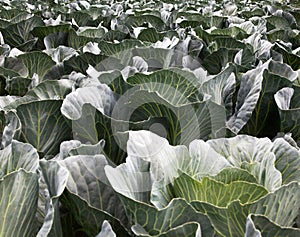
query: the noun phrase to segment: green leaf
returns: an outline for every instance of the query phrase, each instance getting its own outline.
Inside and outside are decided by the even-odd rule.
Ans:
[[[102,40],[112,42],[114,42],[114,40],[121,41],[125,39],[126,37],[127,39],[128,34],[118,30],[108,30],[110,31],[106,32],[102,38]]]
[[[215,229],[221,236],[237,237],[244,236],[247,216],[251,213],[261,215],[263,215],[275,223],[281,226],[288,227],[292,226],[295,218],[296,218],[300,203],[299,198],[300,193],[299,184],[295,183],[284,186],[272,193],[270,193],[256,202],[251,204],[242,205],[237,201],[230,203],[226,208],[217,206],[204,202],[193,201],[191,204],[196,210],[207,215]]]
[[[274,192],[269,194],[261,199],[257,202],[249,206],[251,213],[260,214],[264,215],[272,221],[276,223],[281,226],[287,227],[291,227],[294,225],[295,219],[298,215],[298,213],[300,206],[300,187],[297,182],[293,182],[289,184],[284,186],[283,186]]]
[[[84,104],[89,104],[99,111],[104,114],[110,115],[113,107],[116,101],[116,95],[111,91],[109,87],[103,84],[98,85],[100,86],[94,87],[89,87],[79,88],[75,91],[71,93],[67,96],[63,102],[61,110],[63,115],[72,120],[76,120],[80,118],[82,114],[82,108]],[[101,98],[100,100],[97,98]]]
[[[5,89],[10,95],[23,96],[27,93],[32,82],[32,80],[28,78],[20,77],[14,77],[6,81],[6,85]]]
[[[232,98],[235,91],[236,83],[235,76],[233,72],[234,68],[230,66],[216,76],[211,79],[206,81],[202,84],[200,88],[200,92],[204,94],[204,96],[210,96],[210,99],[214,102],[225,107],[228,115],[232,114],[232,109],[233,105]]]
[[[258,183],[262,185],[269,191],[273,191],[281,186],[282,182],[282,179],[281,174],[275,167],[275,159],[276,159],[275,155],[271,153],[266,153],[268,154],[265,154],[260,162],[246,163],[246,162],[242,164],[242,168],[246,170],[256,177]],[[270,177],[271,178],[266,178],[266,177]]]
[[[82,36],[90,38],[99,38],[99,39],[103,37],[105,33],[105,32],[104,28],[99,25],[98,27],[89,27],[91,26],[80,27],[76,32],[78,36]]]
[[[87,87],[79,88],[75,91],[69,94],[64,101],[61,110],[63,115],[72,121],[72,130],[74,138],[84,143],[88,142],[94,144],[98,143],[103,138],[106,142],[104,149],[106,154],[114,163],[121,163],[124,157],[124,153],[118,146],[118,144],[115,140],[115,134],[112,128],[114,122],[110,116],[111,112],[116,101],[116,96],[107,85],[100,84],[96,87]],[[126,128],[128,121],[116,121],[114,125],[118,128]]]
[[[1,147],[5,147],[11,144],[12,140],[14,139],[18,139],[20,136],[21,128],[21,124],[20,120],[16,114],[16,112],[14,111],[9,111],[9,112],[5,114],[4,111],[1,111],[1,122],[3,127],[0,129],[2,130]]]
[[[274,132],[274,127],[278,126],[279,119],[273,119],[279,116],[278,115],[276,110],[274,110],[274,103],[273,96],[276,91],[286,86],[290,86],[296,78],[296,76],[287,65],[270,60],[265,63],[252,70],[247,71],[242,77],[239,92],[238,90],[237,102],[234,115],[228,120],[228,125],[232,131],[236,133],[240,132],[247,133],[251,135],[262,136],[276,136],[276,129]],[[268,124],[273,124],[268,128]]]
[[[201,236],[201,226],[199,223],[193,222],[189,222],[187,223],[186,223],[177,227],[173,228],[168,231],[161,234],[155,236],[163,237],[180,236],[190,237]],[[145,236],[149,237],[154,235],[149,234],[144,228],[139,225],[134,225],[132,228],[133,231],[136,236]]]
[[[43,51],[50,56],[51,56],[52,60],[58,64],[59,64],[69,59],[73,56],[76,55],[74,56],[78,55],[78,54],[75,49],[63,46],[60,46],[54,49],[48,49]]]
[[[277,43],[275,43],[275,47],[274,45],[273,49],[282,54],[283,58],[283,62],[287,63],[289,65],[294,69],[292,70],[296,70],[300,69],[300,56],[297,55],[287,51],[283,46]]]
[[[19,105],[17,108],[17,114],[22,124],[21,141],[24,141],[33,145],[37,150],[45,155],[54,155],[58,152],[59,146],[61,142],[70,138],[70,127],[69,122],[61,115],[60,108],[62,104],[62,100],[44,100],[42,101],[35,101],[24,104]]]
[[[138,36],[138,39],[144,42],[150,42],[154,43],[160,40],[162,40],[163,37],[159,34],[155,28],[146,28],[148,29],[143,29]]]
[[[174,191],[177,197],[181,197],[185,198],[188,202],[197,201],[205,202],[210,203],[219,207],[225,207],[229,205],[232,201],[237,200],[241,201],[242,204],[254,202],[268,193],[266,189],[259,185],[243,181],[235,181],[229,184],[225,184],[211,179],[205,176],[201,181],[198,181],[185,174],[180,175],[174,182]]]
[[[182,70],[173,68],[175,69],[161,70],[154,72],[149,75],[140,74],[136,74],[128,78],[127,82],[132,85],[140,85],[141,89],[147,90],[151,92],[157,91],[165,100],[174,105],[181,105],[186,103],[199,101],[199,97],[197,87],[200,84],[198,80],[195,75],[187,71]]]
[[[13,140],[12,143],[0,151],[0,177],[2,177],[13,172],[18,170],[19,169],[23,169],[27,171],[28,172],[34,172],[36,171],[38,167],[39,157],[36,150],[29,144],[23,143]]]
[[[99,43],[99,49],[102,51],[100,52],[106,56],[112,56],[116,58],[121,59],[121,62],[126,62],[126,61],[131,58],[128,58],[132,50],[137,47],[141,47],[145,45],[141,42],[142,41],[131,39],[126,39],[118,43],[112,43],[103,41],[100,45]]]
[[[103,153],[103,149],[106,141],[102,140],[97,143],[98,144],[92,145],[82,144],[77,147],[72,148],[69,152],[68,151],[69,156],[82,155],[95,155]]]
[[[212,36],[213,40],[211,40],[215,43],[213,43],[211,48],[215,51],[220,49],[225,48],[229,50],[232,49],[243,49],[245,46],[246,45],[242,42],[235,39],[231,37],[221,36]]]
[[[9,25],[6,29],[1,29],[1,31],[5,39],[11,46],[15,47],[19,47],[23,44],[31,40],[32,40],[33,36],[32,37],[31,32],[35,27],[40,26],[44,24],[41,17],[36,16],[32,16],[31,18],[24,20],[21,21],[17,23]],[[33,45],[32,46],[28,48],[31,49]],[[36,43],[36,39],[34,43],[35,44]]]
[[[198,211],[207,215],[210,219],[211,223],[215,230],[220,236],[237,237],[244,236],[246,218],[248,215],[248,208],[243,207],[238,201],[234,201],[227,206],[226,208],[222,207],[218,207],[214,205],[204,202],[199,202],[195,201],[190,204]]]
[[[62,79],[60,80],[47,80],[40,83],[35,87],[27,92],[26,95],[15,100],[5,106],[5,109],[16,109],[19,105],[24,104],[31,102],[37,101],[54,100],[64,99],[68,93],[69,94],[72,90],[73,85],[74,87],[74,82],[70,80]]]
[[[186,159],[181,165],[180,170],[195,179],[200,180],[204,177],[210,175],[215,175],[225,168],[231,167],[230,163],[226,159],[226,158],[217,153],[214,149],[209,146],[208,144],[201,140],[195,140],[190,143],[189,148],[189,153],[190,159]]]
[[[55,161],[51,161],[41,160],[40,165],[41,170],[43,179],[45,182],[50,195],[49,197],[46,197],[44,221],[42,226],[39,230],[37,236],[40,237],[51,235],[50,236],[62,236],[62,230],[60,218],[59,204],[59,198],[62,194],[66,186],[67,181],[69,173],[66,169],[61,166]]]
[[[300,177],[300,164],[299,162],[300,158],[300,154],[299,150],[292,146],[286,141],[282,138],[279,138],[274,141],[274,144],[272,150],[274,153],[276,157],[275,165],[277,169],[281,172],[282,176],[282,182],[283,184],[287,184],[293,181],[298,181],[299,183]]]
[[[135,201],[127,197],[121,195],[122,202],[123,202],[130,220],[135,224],[132,228],[133,232],[137,234],[143,234],[147,233],[146,237],[147,236],[164,236],[163,234],[167,234],[165,236],[169,236],[168,232],[176,234],[179,233],[189,226],[184,227],[185,224],[192,223],[199,223],[201,227],[201,233],[203,237],[209,236],[213,236],[214,232],[213,228],[211,227],[210,222],[206,216],[200,213],[195,211],[185,200],[181,199],[174,199],[170,202],[168,206],[163,209],[158,210],[154,207],[144,203]],[[195,227],[191,229],[196,232],[192,233],[195,235],[197,231]],[[141,233],[141,226],[143,231]],[[175,229],[178,228],[177,232]],[[181,227],[184,229],[179,229]]]
[[[217,50],[205,57],[202,64],[209,73],[214,75],[219,73],[225,68],[227,64],[234,61],[235,54],[240,50],[236,49],[225,48],[221,48]]]
[[[28,69],[29,77],[32,78],[35,72],[38,76],[39,80],[39,82],[42,81],[47,72],[55,65],[55,63],[51,58],[51,57],[46,54],[42,52],[37,51],[35,52],[31,52],[23,54],[18,56],[18,59],[20,59],[26,67]]]
[[[83,36],[78,36],[75,30],[73,29],[69,31],[67,38],[67,46],[73,48],[77,50],[82,47],[86,45],[88,42],[99,41],[101,40],[97,39],[95,41],[95,39]]]
[[[108,220],[111,224],[118,237],[119,236],[129,237],[128,231],[124,230],[124,228],[117,219],[112,216],[108,213],[100,210],[88,204],[89,203],[78,196],[73,194],[68,191],[65,191],[61,199],[61,200],[64,205],[71,213],[71,220],[76,222],[80,227],[81,231],[90,236],[96,236],[99,232],[101,230],[102,224],[104,220]],[[70,222],[67,223],[70,225]],[[125,218],[125,212],[124,215]]]
[[[279,16],[273,16],[275,15],[271,16],[270,16],[266,18],[267,22],[267,30],[269,31],[276,28],[277,29],[285,29],[290,28],[290,25],[287,20],[283,17]]]
[[[293,137],[296,141],[299,141],[300,137],[300,133],[298,128],[297,127],[300,116],[300,108],[299,97],[298,99],[300,88],[296,86],[292,87],[294,88],[284,88],[278,91],[274,96],[279,111],[281,124],[280,122],[280,131],[287,133],[291,133]]]
[[[214,176],[209,177],[217,181],[221,182],[225,184],[229,184],[236,181],[242,181],[252,183],[257,183],[257,179],[251,174],[247,171],[246,170],[234,167],[229,167],[231,168],[226,168],[222,169],[219,173]]]
[[[225,113],[224,108],[210,101],[202,101],[191,103],[179,92],[177,92],[177,96],[181,98],[182,104],[174,105],[168,101],[173,99],[169,98],[172,93],[168,94],[166,100],[158,91],[151,92],[152,88],[145,90],[140,90],[136,87],[130,91],[131,94],[124,96],[119,100],[114,109],[112,115],[114,119],[126,121],[130,120],[135,122],[148,120],[150,117],[162,118],[164,122],[159,122],[162,124],[156,124],[161,128],[156,132],[165,138],[166,136],[172,145],[182,144],[187,145],[195,139],[207,139],[210,137],[218,136],[218,132],[225,127]],[[171,91],[175,91],[175,88],[167,84],[153,83],[154,86],[166,87]],[[121,130],[116,127],[118,132],[125,132]],[[147,83],[142,85],[146,87]]]
[[[18,237],[25,236],[34,236],[37,230],[36,227],[36,221],[35,217],[37,209],[38,193],[38,176],[35,174],[30,172],[28,173],[23,170],[19,170],[19,171],[11,173],[0,180],[0,208],[2,215],[0,225],[0,236],[14,236]]]
[[[220,35],[233,37],[234,38],[240,38],[238,39],[246,38],[247,35],[246,32],[242,29],[238,27],[234,26],[232,27],[221,29],[215,29],[211,31],[212,36],[213,35],[217,35],[220,36]]]
[[[106,158],[102,155],[86,156],[88,155],[79,155],[68,157],[59,163],[69,171],[69,175],[66,188],[69,191],[64,202],[68,205],[77,221],[84,226],[87,233],[95,235],[99,232],[101,223],[105,220],[113,221],[113,227],[116,227],[115,231],[123,229],[127,222],[125,213],[117,195],[110,185],[105,175],[104,168],[107,164]],[[88,211],[90,214],[86,215]],[[119,222],[123,223],[121,226]]]
[[[256,162],[261,162],[264,156],[269,152],[272,147],[272,142],[267,138],[258,138],[246,135],[239,135],[231,138],[227,138],[213,139],[206,142],[218,153],[225,157],[232,165],[236,167],[240,167],[243,162],[251,163]]]
[[[244,135],[240,135],[235,137],[226,139],[219,139],[211,140],[207,142],[212,148],[220,154],[227,158],[230,163],[236,167],[241,168],[247,170],[251,174],[257,179],[258,184],[263,185],[267,190],[272,191],[276,189],[281,186],[282,182],[281,174],[275,167],[275,162],[276,158],[274,154],[271,150],[273,146],[272,142],[267,138],[258,138]]]
[[[129,156],[126,160],[126,162],[114,168],[110,166],[105,167],[105,173],[109,182],[115,191],[127,197],[140,202],[149,203],[149,195],[152,185],[150,177],[149,166],[149,162],[138,158],[134,159]]]
[[[158,17],[154,15],[148,14],[141,14],[143,15],[130,16],[127,18],[126,25],[134,27],[140,26],[144,24],[144,23],[148,23],[149,24],[156,29],[160,29],[160,30],[164,28],[165,26],[165,25],[161,18]]]
[[[69,59],[64,61],[64,69],[65,73],[70,73],[73,71],[82,72],[80,73],[86,74],[87,68],[88,70],[89,65],[95,66],[102,62],[105,62],[106,56],[100,55],[96,55],[89,52],[86,52],[77,56],[74,56]]]
[[[36,98],[34,99],[43,100],[56,100],[63,99],[71,92],[74,85],[74,82],[70,80],[64,79],[60,79],[62,80],[48,80],[40,83],[26,94],[26,96]]]
[[[260,97],[252,114],[248,122],[242,130],[242,132],[250,135],[262,137],[266,136],[273,137],[279,129],[279,115],[275,105],[274,94],[275,93],[282,88],[287,86],[291,86],[292,82],[285,78],[274,74],[270,71],[265,71],[263,74],[263,79]],[[278,64],[275,66],[282,68],[283,72],[285,68]]]
[[[289,228],[283,227],[271,221],[266,217],[262,215],[253,215],[253,214],[247,217],[247,221],[245,237],[262,237],[260,236],[269,237],[280,236],[291,237],[295,237],[299,235],[300,234],[300,230],[295,228]],[[251,230],[252,230],[255,229],[256,235],[253,235]]]
[[[55,25],[39,26],[35,27],[31,32],[32,34],[40,39],[44,39],[47,36],[54,33],[65,32],[66,32],[70,31],[71,27],[71,25],[69,24],[58,24],[60,25]]]

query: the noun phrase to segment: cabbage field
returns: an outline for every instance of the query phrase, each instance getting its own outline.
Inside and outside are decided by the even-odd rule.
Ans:
[[[88,1],[54,0],[0,0],[0,237],[131,237],[300,237],[300,0],[269,0],[265,1],[247,0],[184,0],[92,0]]]

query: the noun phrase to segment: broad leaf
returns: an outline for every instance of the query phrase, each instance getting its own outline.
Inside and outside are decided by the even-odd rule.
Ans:
[[[38,168],[39,157],[36,150],[29,144],[23,143],[13,140],[12,143],[0,151],[0,177],[2,177],[19,169],[23,169],[27,171],[28,172],[35,172]]]
[[[78,222],[84,225],[89,222],[89,228],[86,228],[87,232],[94,233],[99,229],[99,225],[105,220],[110,220],[114,222],[113,226],[120,230],[121,230],[120,221],[124,226],[127,221],[123,208],[116,194],[110,185],[104,173],[104,167],[108,164],[105,157],[102,155],[89,156],[85,155],[80,155],[76,156],[71,156],[59,162],[69,171],[69,175],[66,187],[68,191],[66,202]],[[88,219],[83,213],[89,211],[91,212]],[[72,205],[74,201],[77,205]]]
[[[69,174],[66,169],[62,167],[55,161],[51,161],[41,160],[40,162],[41,172],[44,180],[47,186],[49,193],[49,197],[46,197],[45,207],[45,211],[44,222],[37,235],[39,237],[51,235],[49,236],[58,236],[62,235],[62,230],[60,218],[59,205],[59,198],[62,194],[66,186],[67,180]]]
[[[44,100],[42,101],[36,101],[24,104],[19,105],[17,108],[17,114],[20,120],[22,125],[21,140],[31,144],[40,152],[45,155],[54,155],[58,152],[59,146],[61,142],[70,138],[70,127],[69,122],[61,115],[60,108],[63,103],[59,100]]]
[[[225,184],[211,179],[206,177],[201,180],[200,182],[196,180],[185,174],[183,174],[174,181],[174,190],[177,197],[181,197],[185,198],[189,202],[196,201],[207,202],[219,207],[227,207],[232,201],[239,200],[243,204],[253,202],[264,196],[268,193],[266,189],[259,185],[243,181],[235,181],[229,184]]]
[[[28,69],[29,77],[32,78],[35,72],[38,75],[39,81],[42,81],[47,72],[55,65],[55,63],[51,58],[51,57],[44,53],[40,52],[28,52],[30,53],[23,54],[18,56],[18,59],[20,59],[26,67]]]
[[[269,237],[278,236],[295,237],[299,235],[300,234],[300,230],[295,228],[288,228],[278,225],[271,221],[266,217],[262,215],[253,215],[253,214],[247,217],[246,231],[245,236],[246,237],[259,237],[264,236]]]
[[[25,236],[34,236],[36,233],[36,222],[35,217],[37,209],[38,193],[38,175],[31,172],[28,173],[23,170],[20,170],[9,174],[0,180],[0,208],[2,215],[0,225],[0,236],[14,236],[18,237]]]

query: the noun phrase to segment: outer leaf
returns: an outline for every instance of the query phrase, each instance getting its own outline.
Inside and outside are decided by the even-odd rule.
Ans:
[[[11,95],[24,96],[29,89],[29,87],[32,82],[32,80],[27,78],[19,77],[14,77],[6,81],[6,85],[5,90]]]
[[[60,100],[45,100],[43,101],[37,101],[19,105],[17,108],[17,114],[20,119],[22,125],[22,129],[21,140],[29,143],[33,145],[38,151],[48,155],[54,155],[58,152],[59,146],[61,142],[70,138],[70,129],[69,124],[64,117],[60,114],[60,107],[62,103]]]
[[[96,55],[89,52],[86,52],[77,56],[74,56],[69,59],[64,61],[64,70],[66,73],[70,73],[73,71],[81,72],[82,73],[86,74],[87,68],[88,70],[89,65],[95,66],[103,61],[104,63],[106,60],[106,56],[101,55]],[[106,66],[110,66],[109,64]]]
[[[185,103],[187,104],[175,106],[161,96],[158,92],[150,92],[136,88],[130,96],[123,96],[118,102],[114,109],[112,117],[118,120],[128,121],[130,119],[137,121],[144,121],[152,117],[164,118],[166,124],[162,124],[163,130],[161,128],[164,137],[167,135],[169,142],[174,145],[181,144],[187,145],[192,141],[196,139],[207,139],[210,137],[216,137],[224,135],[222,131],[225,125],[225,113],[224,108],[210,101],[204,101],[192,103]],[[119,132],[125,132],[123,130],[118,129]]]
[[[228,122],[228,125],[233,132],[237,133],[241,131],[249,133],[253,135],[268,136],[272,133],[275,137],[274,131],[267,131],[271,129],[265,128],[268,123],[273,124],[278,127],[278,123],[279,121],[277,111],[273,111],[273,94],[284,86],[291,86],[292,83],[298,76],[292,71],[290,67],[284,64],[270,60],[255,69],[247,71],[241,78],[241,82],[240,89],[238,93],[237,103],[235,113]],[[268,110],[264,111],[260,108],[266,108],[267,106]],[[277,120],[274,121],[275,116],[277,116]]]
[[[78,55],[78,54],[75,49],[63,46],[59,46],[58,48],[45,50],[43,51],[50,56],[51,56],[52,60],[58,64],[64,62],[64,61],[69,59],[73,56],[76,55],[74,56]]]
[[[19,98],[6,106],[5,105],[6,109],[16,109],[18,105],[25,103],[37,101],[51,100],[55,100],[64,99],[72,90],[74,83],[73,81],[64,79],[60,79],[62,80],[50,80],[44,81],[40,83],[32,89],[27,92],[25,96]]]
[[[257,179],[258,183],[262,185],[270,191],[274,190],[280,186],[282,182],[281,174],[275,167],[275,155],[271,151],[273,144],[269,139],[265,138],[260,139],[253,137],[241,135],[233,138],[225,139],[217,139],[208,141],[209,145],[214,149],[220,154],[227,158],[230,163],[236,167],[242,168],[246,170],[250,173]]]
[[[245,237],[262,237],[260,236],[268,237],[281,236],[290,237],[294,237],[299,236],[300,232],[300,230],[295,228],[286,228],[276,224],[268,219],[268,218],[262,215],[251,215],[247,217],[247,223]],[[256,229],[256,233],[259,232],[262,234],[255,235],[251,234],[251,228],[255,228]]]
[[[14,111],[9,111],[5,117],[4,112],[0,115],[4,116],[2,117],[1,118],[3,126],[5,123],[5,128],[4,126],[2,136],[1,143],[1,147],[5,147],[9,145],[12,141],[13,139],[17,139],[20,137],[21,129],[21,124],[20,120]]]
[[[38,167],[39,157],[36,150],[29,144],[22,143],[14,140],[13,139],[12,143],[0,151],[0,177],[2,177],[10,173],[18,170],[19,169],[23,169],[27,171],[28,172],[34,172],[36,171]]]
[[[270,191],[274,191],[275,189],[280,187],[282,183],[282,179],[281,174],[275,167],[275,160],[276,158],[274,154],[270,153],[265,155],[260,163],[255,162],[251,164],[247,163],[242,164],[242,168],[246,169],[248,171],[254,176],[256,177],[259,184],[263,185],[266,189]],[[270,178],[265,178],[267,177],[272,177]]]
[[[296,70],[300,69],[300,65],[299,60],[300,62],[300,56],[287,51],[282,45],[276,43],[274,47],[274,51],[275,50],[282,54],[283,58],[283,61],[289,65],[294,69],[292,70]]]
[[[94,207],[89,205],[89,203],[78,196],[71,193],[67,191],[65,191],[61,199],[62,203],[69,209],[72,215],[72,219],[75,219],[77,224],[78,225],[84,228],[83,231],[86,234],[92,236],[96,236],[99,232],[101,230],[101,226],[104,220],[109,220],[113,228],[117,235],[118,236],[122,236],[127,237],[131,236],[124,229],[123,225],[121,225],[119,220],[118,220],[108,213],[100,210]],[[122,216],[126,217],[125,214]]]
[[[116,97],[109,87],[103,84],[96,87],[90,87],[80,88],[75,91],[67,96],[63,102],[61,110],[64,116],[72,120],[76,120],[80,118],[82,114],[82,109],[83,105],[88,103],[92,105],[96,109],[100,111],[101,113],[105,114],[110,115],[112,109],[116,101]]]
[[[236,181],[243,181],[251,183],[257,183],[257,179],[247,171],[246,170],[233,167],[229,168],[226,168],[222,170],[216,175],[211,177],[213,179],[217,181],[221,182],[225,184],[229,184]]]
[[[241,80],[241,87],[238,93],[237,106],[236,104],[235,113],[228,122],[228,126],[230,127],[233,132],[237,133],[243,128],[250,118],[253,111],[258,101],[260,93],[262,88],[263,74],[264,69],[266,69],[269,63],[266,63],[261,66],[255,69],[251,70],[244,74]]]
[[[203,65],[205,68],[209,73],[214,75],[220,73],[227,65],[229,63],[234,61],[235,54],[240,50],[236,49],[225,48],[221,48],[216,51],[215,51],[206,57],[205,57],[203,61]]]
[[[263,79],[262,86],[259,99],[253,112],[248,122],[242,131],[250,135],[262,137],[266,136],[270,137],[274,136],[279,128],[279,116],[278,111],[275,106],[274,93],[284,87],[292,85],[292,81],[287,79],[288,78],[294,79],[295,77],[288,74],[292,74],[291,69],[284,64],[275,63],[271,61],[269,65],[269,70],[263,73]],[[263,108],[268,108],[267,110]]]
[[[197,88],[200,84],[198,79],[193,74],[186,71],[173,69],[167,70],[161,70],[153,73],[147,76],[143,74],[137,74],[127,79],[127,83],[134,85],[140,85],[142,89],[146,89],[151,92],[156,91],[165,99],[170,103],[174,105],[180,105],[192,102],[198,101],[199,97]]]
[[[32,78],[35,72],[39,77],[39,81],[42,81],[47,72],[55,65],[55,61],[52,61],[51,57],[44,53],[40,52],[28,52],[30,53],[23,54],[18,56],[18,59],[20,59],[26,67],[28,69],[29,77]]]
[[[59,198],[62,194],[66,186],[67,180],[69,174],[66,169],[62,167],[55,161],[51,161],[41,160],[40,165],[43,177],[49,191],[50,197],[46,198],[45,208],[46,210],[43,224],[39,231],[37,235],[39,237],[48,236],[61,236],[62,232],[60,219],[59,202]]]
[[[288,185],[284,186],[274,192],[261,199],[257,202],[251,205],[250,204],[250,209],[251,213],[260,214],[264,215],[276,223],[281,226],[288,227],[292,227],[294,223],[295,219],[298,215],[298,211],[300,207],[300,187],[298,183],[294,182]]]
[[[253,162],[261,162],[266,153],[268,153],[272,147],[272,141],[267,138],[258,138],[250,136],[244,135],[239,135],[232,138],[224,138],[209,140],[207,143],[218,153],[227,158],[229,162],[233,165],[237,167],[241,166],[242,162],[252,163]]]
[[[105,167],[105,172],[108,179],[114,190],[119,193],[127,197],[140,202],[149,203],[149,193],[152,187],[151,179],[149,169],[149,162],[143,160],[133,156],[132,157],[128,156],[126,160],[126,163],[122,164],[115,168],[109,166]]]
[[[2,215],[0,225],[0,236],[14,236],[18,237],[25,236],[34,236],[36,233],[36,222],[35,217],[37,208],[38,192],[38,176],[33,173],[27,173],[23,170],[19,170],[19,171],[11,173],[0,180],[0,208]]]
[[[295,147],[291,146],[288,142],[281,138],[279,138],[274,141],[274,145],[272,149],[276,157],[275,165],[277,169],[281,172],[282,176],[282,183],[284,184],[288,184],[289,182],[296,181],[300,182],[300,162],[299,164],[300,156],[300,152]]]
[[[82,156],[72,156],[60,161],[60,164],[64,166],[70,173],[67,184],[68,193],[67,198],[68,205],[77,220],[80,224],[86,224],[90,221],[89,227],[85,230],[89,233],[98,233],[100,227],[99,225],[106,219],[114,222],[113,226],[118,229],[122,229],[122,224],[120,227],[120,222],[126,225],[127,221],[123,208],[115,192],[109,184],[104,172],[104,167],[108,164],[105,157],[102,155],[88,156]],[[86,217],[84,212],[88,212],[88,211],[92,212]],[[83,211],[82,214],[80,207],[82,207]],[[75,202],[73,206],[73,202]]]
[[[192,202],[191,205],[198,211],[207,214],[216,231],[223,236],[230,237],[235,236],[237,237],[244,236],[247,216],[251,213],[263,215],[281,226],[287,227],[291,227],[296,216],[300,205],[299,200],[300,191],[298,183],[292,183],[290,185],[284,186],[272,193],[270,193],[253,204],[242,205],[237,201],[232,202],[227,208],[222,208],[203,202]]]
[[[299,124],[300,114],[300,105],[298,96],[299,96],[300,89],[299,87],[295,87],[293,88],[284,88],[277,92],[274,97],[278,107],[281,120],[280,129],[282,131],[286,133],[290,132],[295,140],[298,141],[300,138],[300,130],[299,130],[297,125]]]
[[[204,213],[208,216],[215,230],[220,236],[233,237],[240,237],[244,235],[246,219],[248,215],[248,209],[243,207],[238,201],[233,201],[235,202],[230,203],[227,208],[221,208],[205,202],[192,202],[191,204],[198,212]]]
[[[98,144],[93,145],[81,144],[77,147],[72,148],[69,152],[68,151],[69,156],[82,155],[98,155],[103,153],[103,148],[105,144],[105,142],[106,141],[102,140],[97,143]]]
[[[174,199],[170,202],[168,206],[163,209],[159,210],[147,204],[140,202],[135,201],[125,196],[121,195],[121,198],[127,210],[127,214],[132,221],[136,225],[131,228],[136,234],[149,233],[145,236],[165,236],[170,230],[170,234],[178,232],[174,228],[178,228],[179,233],[186,230],[184,229],[190,226],[183,226],[185,223],[198,222],[201,226],[201,233],[203,237],[209,236],[213,236],[214,232],[207,217],[204,215],[195,211],[185,200],[181,199]],[[194,234],[196,234],[197,230],[194,225],[193,231],[195,231]],[[140,232],[141,230],[140,226],[143,227],[144,231]],[[177,227],[182,227],[181,230]],[[156,220],[162,220],[160,221],[154,221]]]
[[[58,24],[60,25],[55,25],[39,26],[34,28],[31,33],[35,36],[39,38],[39,39],[43,39],[47,36],[54,33],[64,32],[68,32],[71,28],[71,25],[69,24]],[[54,46],[53,48],[55,48]]]
[[[53,100],[64,99],[72,90],[72,88],[74,84],[75,83],[70,80],[63,79],[59,80],[48,80],[41,83],[40,83],[26,94],[26,96],[35,97],[36,99],[43,100],[49,100],[49,99]]]
[[[236,200],[240,200],[244,204],[253,202],[264,196],[268,193],[266,189],[259,185],[242,181],[236,181],[229,184],[225,184],[211,179],[207,177],[203,178],[200,182],[191,178],[191,177],[185,174],[183,174],[174,181],[174,191],[177,197],[181,197],[185,198],[188,202],[194,201],[198,201],[210,203],[219,207],[225,207],[229,205],[232,201]]]
[[[227,113],[230,114],[232,113],[232,105],[233,107],[232,100],[233,94],[235,91],[235,76],[233,72],[234,67],[229,67],[213,78],[203,83],[200,88],[200,92],[207,96],[211,96],[211,100],[220,105],[224,105],[227,110]]]
[[[189,222],[174,228],[164,233],[155,236],[164,237],[184,236],[187,237],[197,237],[202,236],[201,232],[201,228],[199,223],[193,222]],[[147,232],[144,228],[139,225],[134,225],[132,228],[133,232],[138,236],[148,236],[146,237],[154,236],[147,233]]]
[[[180,168],[184,172],[195,179],[199,180],[203,177],[210,175],[215,175],[219,173],[223,169],[227,167],[231,167],[230,163],[222,156],[218,153],[206,143],[201,140],[196,140],[191,142],[189,146],[189,152],[191,159],[184,162]]]

